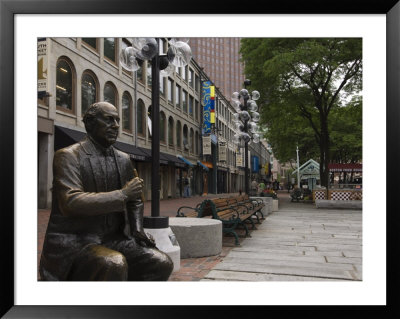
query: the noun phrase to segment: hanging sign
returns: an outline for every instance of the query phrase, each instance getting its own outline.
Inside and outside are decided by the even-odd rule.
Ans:
[[[38,66],[37,64],[38,70],[38,82],[37,84],[38,92],[44,94],[48,91],[48,71],[47,42],[46,38],[39,38],[37,44],[37,50]]]
[[[236,156],[236,166],[239,167],[244,167],[243,162],[243,155],[242,153],[238,153],[237,151]]]
[[[223,141],[219,142],[219,161],[225,161],[226,163],[227,157],[226,159],[227,151],[226,142],[221,142]]]
[[[211,155],[211,136],[204,136],[202,137],[203,145],[203,155]]]

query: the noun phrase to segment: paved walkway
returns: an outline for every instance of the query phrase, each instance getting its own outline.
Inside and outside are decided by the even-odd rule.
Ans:
[[[258,281],[285,280],[286,281],[303,280],[361,280],[362,272],[361,264],[362,242],[362,211],[336,210],[326,210],[316,209],[314,204],[308,203],[291,203],[287,191],[279,191],[279,211],[269,215],[261,224],[257,224],[257,230],[250,230],[251,238],[240,237],[241,246],[235,246],[233,236],[224,236],[221,255],[198,258],[181,259],[180,271],[172,273],[169,281],[207,281],[211,280]],[[194,206],[206,198],[225,197],[234,194],[211,194],[207,196],[196,196],[188,198],[160,200],[160,215],[174,217],[179,206]],[[39,261],[50,210],[39,210],[38,217],[38,261]],[[147,201],[145,205],[145,215],[149,216],[151,212],[151,202]],[[244,231],[238,231],[239,235],[244,235]]]
[[[232,248],[225,258],[219,263],[205,276],[203,280],[264,281],[311,281],[344,280],[362,280],[362,212],[358,210],[338,210],[316,209],[314,204],[306,203],[291,203],[287,194],[280,193],[280,210],[269,215],[266,220],[251,233],[252,238],[247,238],[242,241],[241,246]]]

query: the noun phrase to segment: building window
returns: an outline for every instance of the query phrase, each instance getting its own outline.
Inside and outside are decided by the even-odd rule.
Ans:
[[[160,83],[159,81],[160,90],[160,94],[163,96],[165,96],[165,79],[164,77],[160,77]]]
[[[162,143],[166,143],[166,117],[164,113],[162,112],[160,112],[160,140]]]
[[[181,148],[181,125],[180,121],[177,121],[176,130],[176,139],[177,147],[180,148]]]
[[[168,101],[172,103],[173,103],[173,82],[169,77],[168,79]]]
[[[198,154],[199,154],[199,135],[197,131],[195,133],[195,153]]]
[[[116,102],[117,100],[116,88],[115,87],[111,82],[107,82],[105,85],[104,90],[104,101],[112,104],[113,105],[118,109],[118,106]]]
[[[183,110],[186,114],[188,112],[187,97],[187,93],[184,89],[182,95],[182,102]]]
[[[121,43],[122,49],[123,50],[124,50],[128,47],[131,46],[130,40],[129,42],[127,39],[123,38]],[[132,72],[130,71],[125,70],[127,69],[122,68],[123,72],[128,74],[131,75],[132,75]]]
[[[159,43],[159,54],[161,55],[166,54],[167,50],[167,43],[166,39],[162,38],[160,42]]]
[[[193,70],[190,70],[189,68],[188,79],[188,80],[190,87],[194,88],[194,74]]]
[[[106,58],[114,63],[116,62],[116,53],[117,47],[116,43],[115,38],[104,38],[104,55]]]
[[[188,129],[187,125],[184,125],[183,130],[183,143],[184,149],[185,151],[189,151],[189,146],[188,133]]]
[[[182,67],[182,78],[183,80],[187,80],[187,67]]]
[[[189,138],[190,146],[190,152],[193,153],[194,153],[194,132],[192,128],[190,130],[190,140]]]
[[[72,63],[64,58],[60,58],[57,63],[56,72],[56,105],[61,108],[65,111],[73,113],[75,112],[74,101],[74,92],[73,88],[74,78],[74,74],[73,70]]]
[[[96,51],[98,50],[97,38],[82,38],[83,43],[89,46]]]
[[[82,116],[86,113],[87,109],[94,103],[96,102],[97,98],[97,84],[95,80],[93,75],[87,71],[85,71],[82,76],[81,83],[81,108]]]
[[[175,96],[175,104],[177,108],[180,108],[181,107],[180,103],[181,105],[181,89],[179,85],[176,85],[175,92],[176,93]]]
[[[174,132],[173,130],[174,122],[172,117],[169,117],[168,124],[168,142],[170,146],[173,146],[173,132]]]
[[[142,63],[138,65],[141,67],[136,71],[137,80],[141,82],[142,83],[144,83],[143,69],[145,64],[144,62],[140,62]]]
[[[195,118],[198,122],[199,118],[199,103],[196,99],[195,104]]]
[[[191,96],[189,96],[189,115],[193,117],[193,110],[194,98]]]
[[[137,102],[137,134],[143,136],[145,135],[145,107],[144,103],[140,98]]]
[[[122,97],[122,118],[123,130],[127,132],[132,133],[132,100],[130,95],[128,92],[124,92],[123,96]]]
[[[196,76],[196,83],[195,84],[197,93],[198,92],[200,92],[200,77]]]

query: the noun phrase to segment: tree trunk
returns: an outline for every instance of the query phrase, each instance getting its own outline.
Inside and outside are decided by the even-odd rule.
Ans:
[[[329,150],[330,143],[329,142],[329,134],[328,130],[327,115],[320,113],[321,127],[320,152],[320,174],[321,186],[323,186],[328,187],[329,179],[329,168],[328,166],[330,161]]]

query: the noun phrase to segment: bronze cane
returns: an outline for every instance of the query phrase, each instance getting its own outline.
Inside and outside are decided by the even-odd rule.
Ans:
[[[143,235],[143,234],[139,232],[135,232],[134,235],[134,237],[145,242],[148,247],[156,247],[156,244],[154,238],[150,235],[152,234],[147,234],[146,233],[147,237]],[[144,206],[145,198],[144,193],[142,189],[141,195],[141,199]],[[139,177],[139,176],[136,169],[134,167],[133,172],[135,177]]]
[[[128,213],[126,205],[124,207],[124,216],[125,224],[123,232],[126,237],[130,239],[131,237],[132,239],[132,234],[129,220]],[[133,172],[135,177],[139,177],[136,169],[133,169]],[[143,203],[144,205],[144,194],[142,190],[141,197]]]
[[[144,193],[142,189],[141,198],[144,205],[145,200]],[[133,172],[135,177],[139,177],[136,169],[134,167]]]

